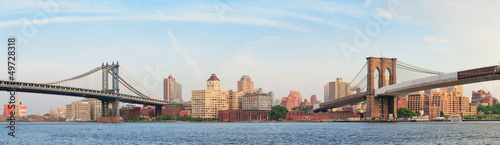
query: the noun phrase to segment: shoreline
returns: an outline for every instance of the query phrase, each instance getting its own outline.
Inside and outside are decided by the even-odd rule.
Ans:
[[[194,121],[178,121],[170,120],[168,121],[140,121],[122,122],[125,123],[192,123],[242,123],[283,123],[302,122],[309,123],[330,122],[374,122],[379,123],[377,122],[384,123],[407,122],[413,122],[409,120],[385,120],[387,121],[381,120],[369,120],[349,121],[299,121],[235,121],[231,122],[229,121],[225,122],[213,121],[202,121],[198,122]],[[491,119],[485,120],[473,119],[470,119],[461,121],[500,121],[500,119]],[[66,121],[15,121],[18,122],[68,122]],[[93,122],[97,123],[99,122],[93,121],[68,121],[72,123],[77,122]],[[435,121],[432,120],[428,121],[423,121],[426,122],[451,122],[449,121]],[[1,122],[9,122],[7,121],[0,121]]]

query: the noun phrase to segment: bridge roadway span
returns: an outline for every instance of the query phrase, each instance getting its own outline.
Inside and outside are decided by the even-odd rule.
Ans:
[[[494,66],[486,67],[456,72],[438,75],[414,80],[391,85],[380,88],[375,90],[375,96],[393,96],[409,94],[410,93],[425,90],[443,87],[459,85],[468,84],[487,81],[500,80],[500,68],[499,64]],[[355,104],[366,100],[367,92],[361,92],[361,93],[350,95],[337,99],[320,104],[320,108],[315,109],[314,112],[320,112],[327,111],[328,109],[340,107],[347,105]]]
[[[79,88],[67,87],[55,85],[50,85],[34,83],[19,82],[11,81],[6,81],[0,80],[0,91],[12,91],[23,92],[36,93],[47,94],[60,95],[80,97],[93,98],[104,100],[115,100],[117,99],[122,102],[148,105],[161,106],[172,103],[165,101],[139,97],[130,95],[110,93],[96,90],[85,89]]]

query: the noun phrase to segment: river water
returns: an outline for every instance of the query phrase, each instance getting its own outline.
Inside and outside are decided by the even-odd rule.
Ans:
[[[1,122],[2,129],[0,137],[0,144],[12,144],[16,145],[25,144],[500,144],[500,122],[411,122],[389,123],[300,123],[178,123],[78,123],[62,122],[40,123],[28,123],[18,122],[16,129],[16,138],[7,135],[9,129],[3,129],[7,123]]]

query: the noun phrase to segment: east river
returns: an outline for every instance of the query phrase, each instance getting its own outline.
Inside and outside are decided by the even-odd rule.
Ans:
[[[2,130],[0,137],[0,145],[6,145],[11,144],[15,145],[30,144],[288,144],[413,144],[500,144],[500,122],[485,121],[481,122],[410,122],[388,123],[332,123],[328,122],[320,123],[244,123],[158,123],[79,123],[61,122],[39,123],[32,122],[28,123],[18,122],[16,129],[16,138],[7,135],[9,129],[2,129],[7,126],[7,122],[1,122]]]

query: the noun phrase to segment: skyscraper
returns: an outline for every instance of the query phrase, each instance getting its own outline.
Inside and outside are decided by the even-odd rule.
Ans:
[[[334,82],[329,82],[328,87],[329,85],[329,91],[328,101],[329,101],[340,98],[344,97],[350,94],[350,90],[349,89],[350,83],[344,82],[343,82],[342,78],[336,78],[338,79]]]
[[[317,103],[317,99],[316,95],[312,95],[310,99],[311,101],[312,106],[313,105]]]
[[[326,102],[330,100],[328,100],[329,98],[329,83],[326,83],[326,85],[324,85],[324,101]]]
[[[268,95],[271,96],[271,102],[273,106],[275,104],[275,100],[274,93],[271,91],[269,91]]]
[[[180,103],[183,101],[182,98],[182,87],[179,83],[175,81],[175,77],[174,79],[171,74],[170,74],[168,78],[164,79],[164,100],[166,101],[170,101],[178,103]]]
[[[192,117],[209,118],[218,118],[218,110],[229,110],[229,96],[228,91],[221,91],[221,83],[215,74],[212,74],[210,78],[206,82],[207,88],[206,90],[192,90]]]
[[[254,91],[254,83],[249,76],[245,75],[244,74],[239,82],[238,80],[238,92],[242,92],[249,93]]]

